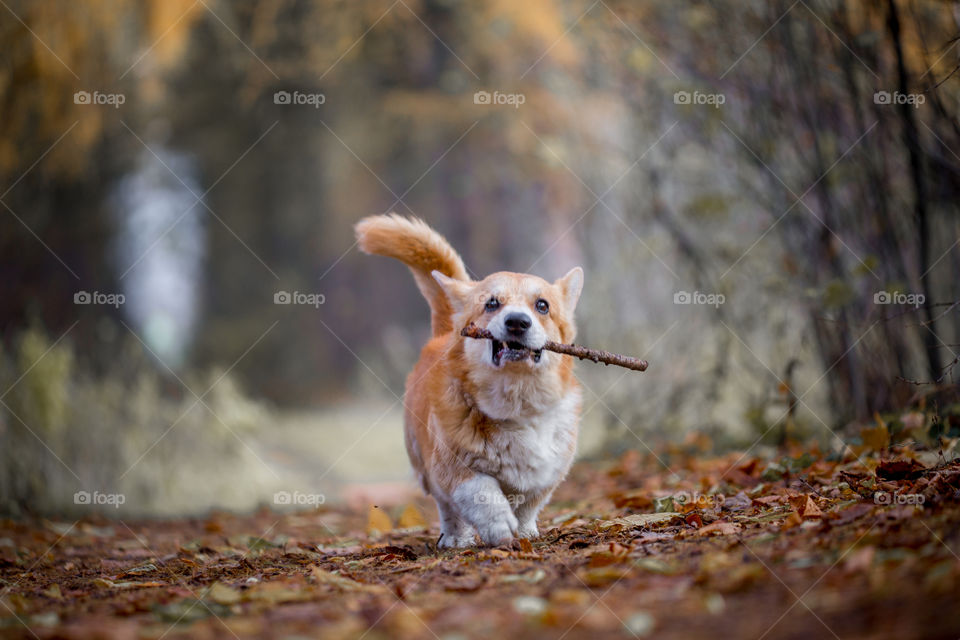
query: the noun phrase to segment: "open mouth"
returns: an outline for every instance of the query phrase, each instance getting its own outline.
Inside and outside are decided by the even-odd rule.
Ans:
[[[518,342],[512,341],[503,342],[495,339],[491,340],[492,355],[492,359],[495,366],[499,366],[505,362],[516,362],[525,360],[529,357],[535,364],[541,360],[542,350],[533,350]]]

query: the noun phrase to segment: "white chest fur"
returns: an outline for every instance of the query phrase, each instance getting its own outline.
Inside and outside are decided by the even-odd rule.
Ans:
[[[525,494],[533,494],[552,489],[564,478],[570,467],[575,450],[580,394],[578,390],[570,392],[541,412],[515,420],[504,421],[501,427],[490,440],[487,458],[492,473],[505,489]]]

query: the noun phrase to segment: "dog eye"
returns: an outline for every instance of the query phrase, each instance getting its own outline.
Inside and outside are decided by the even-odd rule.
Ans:
[[[500,304],[496,298],[490,298],[485,304],[485,310],[489,312],[494,311],[499,308]]]
[[[549,310],[549,305],[547,301],[543,299],[538,299],[535,305],[538,312],[542,314],[547,314]]]

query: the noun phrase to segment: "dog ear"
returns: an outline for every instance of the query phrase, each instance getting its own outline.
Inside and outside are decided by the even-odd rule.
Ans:
[[[584,273],[582,268],[578,266],[572,269],[565,275],[554,283],[563,293],[566,306],[571,313],[576,306],[582,291],[584,280]]]
[[[468,301],[471,288],[471,283],[449,277],[437,270],[432,270],[431,275],[444,292],[454,312],[458,313],[464,309]]]

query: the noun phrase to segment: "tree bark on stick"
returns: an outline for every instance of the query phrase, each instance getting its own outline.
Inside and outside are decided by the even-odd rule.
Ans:
[[[607,365],[611,364],[637,371],[645,371],[648,367],[647,361],[602,350],[591,349],[577,345],[559,343],[547,340],[542,349],[562,354],[589,360]],[[460,331],[462,336],[477,339],[497,339],[490,332],[471,323]]]

